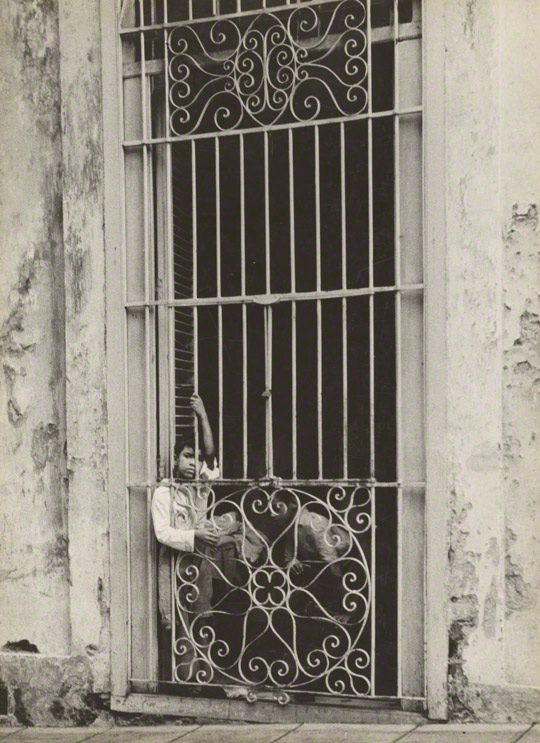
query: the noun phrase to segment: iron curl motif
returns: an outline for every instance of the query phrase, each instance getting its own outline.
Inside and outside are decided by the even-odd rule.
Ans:
[[[350,116],[362,113],[367,107],[366,15],[365,0],[338,0],[313,6],[303,5],[277,12],[263,11],[255,15],[240,15],[207,22],[178,25],[169,33],[170,123],[172,133],[177,136],[188,136],[203,132],[215,132]]]
[[[215,528],[219,541],[214,548],[199,542],[194,553],[177,553],[174,572],[175,607],[173,680],[189,684],[242,685],[252,689],[268,687],[322,694],[358,696],[370,694],[370,642],[365,631],[371,608],[371,575],[366,555],[371,537],[371,493],[364,487],[332,487],[323,495],[294,488],[270,489],[257,486],[220,496],[219,486],[210,492],[206,512],[198,517]]]

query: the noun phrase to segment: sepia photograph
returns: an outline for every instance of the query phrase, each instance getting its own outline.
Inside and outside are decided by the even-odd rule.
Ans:
[[[292,743],[533,743],[540,740],[540,83],[539,0],[0,0],[0,215],[3,239],[0,276],[0,740],[17,742]]]

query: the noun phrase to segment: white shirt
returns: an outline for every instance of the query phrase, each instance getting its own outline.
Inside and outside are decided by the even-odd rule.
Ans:
[[[164,480],[154,491],[151,508],[152,519],[156,538],[160,543],[178,551],[193,552],[195,544],[195,530],[203,526],[207,518],[209,487],[203,485],[198,488],[198,493],[196,486],[188,481],[176,481]],[[214,467],[210,470],[205,460],[200,469],[199,477],[203,480],[214,480],[220,477],[219,467],[214,459]]]

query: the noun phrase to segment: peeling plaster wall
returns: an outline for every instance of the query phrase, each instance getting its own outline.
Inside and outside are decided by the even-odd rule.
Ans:
[[[447,143],[447,269],[448,417],[449,534],[450,713],[455,716],[470,714],[460,690],[469,683],[497,685],[503,677],[503,537],[504,533],[502,463],[502,369],[501,324],[502,258],[498,188],[499,165],[498,58],[498,23],[496,3],[462,0],[447,4],[446,38],[449,50],[446,63]]]
[[[504,294],[504,429],[506,546],[505,557],[505,676],[508,683],[540,687],[540,546],[539,535],[540,515],[540,235],[539,220],[540,198],[540,106],[537,75],[530,73],[540,68],[540,52],[536,30],[540,27],[540,4],[534,0],[518,0],[503,5],[503,27],[513,29],[513,34],[504,34],[502,88],[504,135],[502,142],[503,181],[502,186],[502,208],[504,220],[505,289]]]
[[[2,268],[0,275],[0,541],[0,645],[25,639],[47,654],[70,653],[69,580],[65,431],[64,291],[58,26],[56,1],[35,2],[4,0],[0,5],[0,42],[2,74],[0,78],[0,163],[2,238]]]
[[[447,204],[448,309],[448,482],[449,713],[451,718],[498,721],[539,719],[540,713],[540,646],[538,601],[540,552],[537,534],[539,497],[540,349],[538,194],[540,116],[535,71],[540,63],[536,30],[540,21],[540,5],[534,0],[518,0],[514,3],[462,0],[446,4]]]
[[[72,638],[72,654],[91,657],[95,691],[108,691],[110,670],[108,511],[106,375],[105,256],[103,224],[103,158],[100,13],[98,0],[59,0],[63,150],[63,193],[66,311],[66,405],[67,463],[69,478],[69,512],[71,595],[70,614]]]
[[[15,719],[31,724],[77,724],[95,719],[98,694],[109,691],[110,675],[108,522],[106,428],[102,117],[99,4],[96,0],[4,0],[0,5],[0,166],[3,249],[0,276],[0,461],[0,606],[0,682],[6,687]]]

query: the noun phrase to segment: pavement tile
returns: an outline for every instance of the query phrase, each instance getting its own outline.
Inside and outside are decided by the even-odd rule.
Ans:
[[[197,729],[197,726],[193,725],[178,726],[145,727],[119,727],[101,731],[92,739],[92,743],[169,743],[188,736],[190,732]]]
[[[403,743],[514,743],[527,729],[528,725],[450,724],[445,725],[425,724],[403,737]]]
[[[399,739],[406,733],[414,729],[414,725],[376,725],[354,724],[313,724],[309,723],[302,726],[285,737],[282,743],[393,743]]]
[[[4,739],[7,743],[13,741],[13,743],[80,743],[90,738],[95,734],[93,730],[89,728],[40,728],[34,727],[30,728],[21,729],[13,735]]]
[[[285,736],[289,731],[293,731],[298,726],[293,724],[259,724],[255,725],[205,725],[199,728],[182,739],[182,743],[272,743],[283,736]]]
[[[540,743],[540,725],[536,724],[538,725],[534,725],[520,741],[520,743],[536,743]]]

